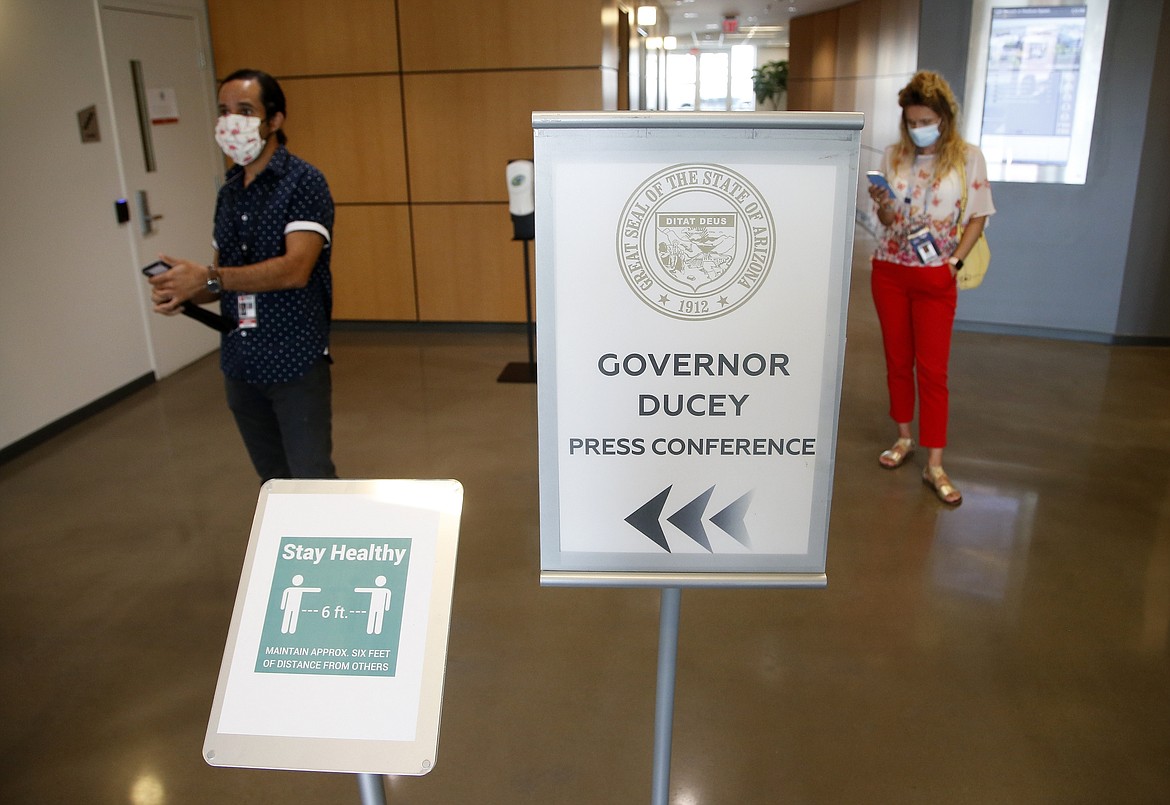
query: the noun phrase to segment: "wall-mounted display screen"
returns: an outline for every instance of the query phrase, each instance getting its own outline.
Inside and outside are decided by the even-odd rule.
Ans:
[[[972,23],[967,92],[967,139],[979,144],[988,162],[989,177],[994,181],[1037,182],[1084,184],[1086,176],[1103,44],[1108,0],[1086,0],[1078,4],[1062,5],[1040,0],[996,3],[992,0],[976,0]]]

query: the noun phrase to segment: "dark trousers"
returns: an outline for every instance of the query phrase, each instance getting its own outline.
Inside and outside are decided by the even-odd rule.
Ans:
[[[287,383],[253,384],[224,377],[227,401],[254,466],[262,482],[275,478],[337,478],[331,455],[331,373],[328,358],[322,358],[301,378]]]

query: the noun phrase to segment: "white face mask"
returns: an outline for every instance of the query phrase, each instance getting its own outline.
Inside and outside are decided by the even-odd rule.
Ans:
[[[225,154],[237,164],[243,166],[250,164],[258,157],[265,147],[266,139],[260,138],[259,131],[262,122],[259,117],[231,114],[222,116],[218,119],[215,131],[215,140]]]
[[[927,148],[934,144],[939,138],[940,132],[938,123],[916,128],[910,128],[909,133],[916,146],[920,148]]]

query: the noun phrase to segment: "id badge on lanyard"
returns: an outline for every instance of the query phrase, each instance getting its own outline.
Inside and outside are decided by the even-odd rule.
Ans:
[[[922,263],[927,265],[941,259],[941,253],[929,227],[929,219],[927,212],[930,208],[931,199],[933,192],[933,184],[928,184],[924,195],[923,202],[924,224],[908,234],[908,240]],[[911,213],[911,201],[912,187],[908,187],[905,201],[906,207],[906,216],[908,221],[912,220]]]
[[[239,294],[237,297],[237,315],[238,327],[242,329],[255,329],[258,325],[256,294]]]

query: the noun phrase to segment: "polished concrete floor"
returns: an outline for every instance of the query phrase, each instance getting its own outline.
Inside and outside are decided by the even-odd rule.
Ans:
[[[954,343],[952,430],[946,465],[967,497],[957,510],[942,506],[919,481],[920,454],[899,471],[882,471],[875,457],[890,441],[879,339],[863,261],[857,262],[851,308],[828,558],[829,588],[822,590],[688,590],[683,593],[671,794],[673,805],[764,803],[1170,803],[1170,351],[959,333]],[[211,768],[200,754],[258,487],[224,406],[215,359],[207,358],[0,467],[0,696],[0,804],[358,803],[360,790],[352,775]],[[654,590],[549,589],[538,586],[536,397],[533,385],[496,383],[498,371],[527,354],[523,334],[346,330],[335,335],[335,459],[345,477],[458,478],[466,487],[438,763],[431,775],[388,781],[389,803],[644,803],[650,800],[659,594]]]

